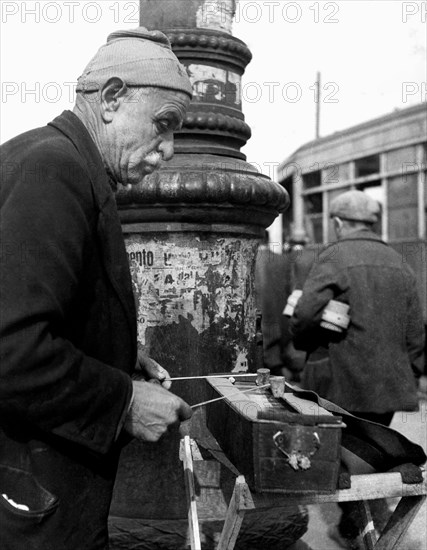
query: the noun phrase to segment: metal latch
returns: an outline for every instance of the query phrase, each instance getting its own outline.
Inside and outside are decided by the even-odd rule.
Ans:
[[[291,432],[285,431],[278,431],[273,437],[274,444],[286,457],[289,465],[295,470],[308,470],[311,466],[311,462],[310,458],[317,452],[321,445],[319,436],[317,432],[308,433],[306,429],[297,428]]]

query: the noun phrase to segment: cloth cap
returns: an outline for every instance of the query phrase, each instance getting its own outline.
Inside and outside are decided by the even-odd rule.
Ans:
[[[171,48],[168,38],[160,31],[150,31],[143,27],[138,27],[137,29],[114,32],[108,36],[106,44],[101,47],[85,69],[82,75],[78,78],[76,90],[82,92],[99,91],[111,77],[119,77],[129,86],[142,86],[159,87],[183,92],[192,97],[192,87],[185,68],[178,60]]]
[[[350,190],[338,196],[330,202],[330,216],[332,217],[336,216],[343,219],[353,221],[359,221],[369,223],[374,223],[378,221],[380,213],[380,205],[378,202],[362,191],[354,190]]]

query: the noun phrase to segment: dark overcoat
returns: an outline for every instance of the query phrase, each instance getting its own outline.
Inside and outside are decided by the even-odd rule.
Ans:
[[[311,356],[304,373],[305,387],[351,412],[388,413],[400,410],[416,410],[417,404],[416,378],[421,375],[423,368],[424,328],[420,301],[417,293],[415,276],[402,257],[370,230],[360,230],[329,246],[316,259],[303,287],[303,292],[291,320],[291,328],[296,348],[308,351]],[[333,337],[331,332],[319,328],[323,309],[331,298],[348,304],[351,321],[348,330],[341,336]]]
[[[83,124],[72,112],[66,111],[47,126],[18,136],[1,147],[2,174],[0,195],[2,252],[1,256],[0,441],[0,547],[4,550],[78,550],[107,548],[107,518],[120,448],[118,435],[130,402],[132,387],[130,375],[136,360],[136,316],[130,274],[114,194],[98,150]],[[2,494],[17,503],[29,505],[30,511],[16,509]]]

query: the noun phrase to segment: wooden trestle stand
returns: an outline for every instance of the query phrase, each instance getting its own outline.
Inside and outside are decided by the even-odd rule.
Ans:
[[[229,503],[222,532],[216,550],[233,550],[246,512],[272,508],[286,508],[292,505],[317,504],[354,501],[358,502],[364,523],[363,538],[365,550],[398,550],[405,534],[426,499],[427,491],[426,474],[424,470],[422,484],[403,484],[400,473],[389,473],[358,475],[351,476],[351,488],[337,491],[329,494],[301,495],[265,493],[255,493],[250,491],[243,475],[238,475],[235,480],[234,490]],[[188,499],[190,541],[192,550],[202,550],[198,524],[193,472],[193,451],[196,442],[190,440],[189,435],[183,438],[185,479]],[[369,500],[381,498],[400,498],[400,501],[382,532],[378,536],[370,514]],[[215,455],[220,462],[226,463],[228,459],[224,456],[217,443]]]
[[[249,394],[245,385],[254,383],[240,379],[235,383],[225,378],[209,378],[208,382],[214,391],[207,417],[206,434],[194,441],[187,435],[183,438],[180,453],[183,461],[188,507],[191,550],[202,550],[196,506],[218,508],[218,498],[222,499],[221,513],[225,520],[216,550],[233,550],[246,512],[257,512],[303,505],[353,501],[358,503],[363,523],[362,537],[365,550],[398,550],[405,534],[426,499],[427,491],[426,474],[423,470],[423,482],[415,484],[404,484],[400,473],[374,473],[351,476],[351,489],[336,490],[338,475],[341,417],[335,417],[324,409],[288,393],[277,396],[272,386],[273,396],[261,386]],[[369,505],[370,499],[401,498],[383,531],[379,533],[373,522]],[[228,503],[217,477],[215,486],[213,472],[224,466],[228,472],[229,480],[226,492],[231,496]],[[292,413],[283,410],[283,404],[298,411],[307,419],[300,424],[292,420]],[[198,445],[209,452],[209,460],[203,459]],[[291,449],[299,449],[297,455]],[[196,495],[196,484],[199,491]]]

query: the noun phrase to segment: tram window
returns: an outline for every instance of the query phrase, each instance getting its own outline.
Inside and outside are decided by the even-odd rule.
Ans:
[[[309,239],[312,243],[323,243],[323,222],[322,217],[316,216],[312,216],[306,220],[306,224],[307,232]]]
[[[412,146],[398,149],[387,152],[386,157],[386,164],[388,172],[395,172],[397,171],[405,173],[417,170],[416,153],[416,147]]]
[[[315,171],[304,174],[303,177],[304,189],[307,189],[319,186],[321,186],[322,183],[321,178],[321,171],[319,170],[320,171]]]
[[[389,208],[393,208],[412,205],[412,206],[416,207],[418,202],[418,181],[417,174],[405,174],[388,179],[388,202]]]
[[[305,196],[305,200],[306,212],[308,214],[319,214],[323,212],[322,193],[314,193]]]
[[[417,213],[418,207],[418,195],[417,174],[406,174],[403,176],[397,176],[389,179],[388,184],[388,217],[389,227],[388,231],[390,240],[415,239],[418,235],[418,217]]]
[[[305,222],[307,234],[311,243],[323,243],[323,200],[322,193],[312,193],[304,196],[305,212]]]
[[[337,183],[344,182],[348,181],[351,177],[351,163],[347,162],[347,163],[333,165],[331,162],[329,170],[324,170],[324,183]]]
[[[365,157],[355,160],[355,177],[362,177],[370,175],[380,173],[380,159],[379,155],[373,155]]]

